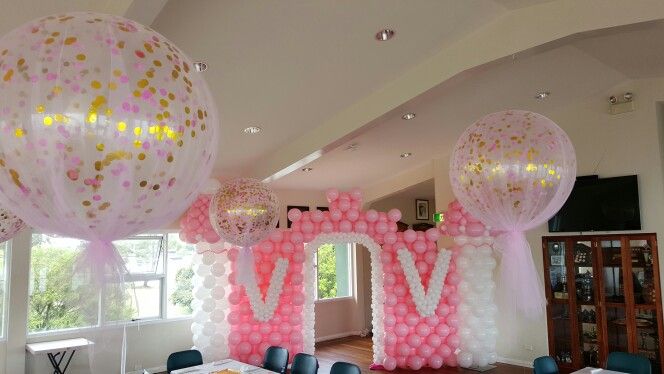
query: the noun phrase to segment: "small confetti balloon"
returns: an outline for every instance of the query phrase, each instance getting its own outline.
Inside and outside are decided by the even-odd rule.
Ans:
[[[449,174],[453,192],[464,208],[483,223],[506,233],[497,237],[496,245],[503,253],[502,275],[504,288],[515,290],[510,297],[516,298],[517,307],[531,317],[542,313],[544,302],[538,275],[533,263],[531,251],[523,232],[542,224],[559,210],[571,193],[576,178],[576,161],[574,148],[567,134],[551,120],[539,114],[521,110],[508,110],[487,115],[466,129],[457,142],[451,157]]]
[[[19,232],[26,227],[25,223],[17,216],[11,212],[5,209],[0,208],[0,243],[4,242],[12,238]]]
[[[263,183],[257,180],[248,178],[241,178],[223,184],[213,197],[210,203],[210,220],[212,226],[223,239],[232,244],[247,248],[257,243],[269,235],[271,231],[275,229],[279,216],[279,202],[276,195]]]
[[[150,28],[118,16],[80,12],[48,16],[24,24],[0,39],[0,202],[32,226],[42,231],[93,241],[94,247],[107,250],[113,240],[164,226],[173,221],[191,204],[208,178],[215,159],[218,125],[215,106],[201,74],[194,69],[192,61],[174,44]]]

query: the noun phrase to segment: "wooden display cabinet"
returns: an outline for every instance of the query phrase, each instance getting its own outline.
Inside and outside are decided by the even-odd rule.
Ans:
[[[636,353],[647,357],[651,360],[654,373],[664,373],[662,367],[664,327],[662,323],[662,310],[656,234],[620,234],[616,235],[572,236],[549,236],[542,239],[543,245],[549,345],[549,354],[556,359],[562,372],[571,372],[587,366],[604,367],[609,352],[620,351]]]

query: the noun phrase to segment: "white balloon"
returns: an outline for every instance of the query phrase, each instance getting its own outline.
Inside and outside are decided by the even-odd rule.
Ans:
[[[203,282],[203,286],[208,289],[212,289],[216,284],[216,279],[215,277],[211,275],[207,275],[206,277],[205,275]]]
[[[473,357],[471,352],[465,351],[463,351],[458,354],[457,360],[460,366],[464,368],[467,368],[471,366],[473,361]]]
[[[216,262],[211,266],[210,270],[211,274],[212,274],[218,277],[224,275],[226,271],[225,264],[221,262]]]
[[[497,362],[497,353],[495,352],[490,352],[488,355],[488,362],[489,364],[493,364]]]
[[[206,312],[209,313],[213,311],[215,307],[215,301],[212,299],[207,299],[202,302],[201,309]]]
[[[463,245],[467,243],[468,239],[466,236],[455,236],[454,239],[455,243],[459,245]]]
[[[201,310],[197,310],[194,314],[193,316],[193,320],[198,323],[203,323],[209,320],[209,314]]]
[[[206,288],[201,285],[201,286],[195,288],[194,293],[194,297],[199,300],[203,300],[209,297],[210,293],[209,289]]]
[[[217,299],[215,300],[220,300],[224,299],[225,293],[225,288],[222,286],[218,285],[213,288],[212,289],[211,294],[212,298]]]
[[[206,265],[200,264],[202,265],[197,266],[195,270],[195,272],[199,277],[203,277],[209,275],[210,273],[210,267]]]

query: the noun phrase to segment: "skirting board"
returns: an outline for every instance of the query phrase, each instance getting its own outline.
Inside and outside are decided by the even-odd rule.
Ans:
[[[523,360],[518,360],[502,357],[498,357],[497,362],[518,366],[529,368],[532,368],[532,362],[522,361]]]
[[[315,342],[321,342],[352,336],[359,336],[361,333],[361,331],[348,331],[350,332],[346,332],[335,334],[324,336],[319,337],[315,338]]]

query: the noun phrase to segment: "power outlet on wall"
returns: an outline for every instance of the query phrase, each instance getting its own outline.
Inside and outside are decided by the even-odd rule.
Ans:
[[[523,349],[530,351],[533,351],[534,349],[534,347],[532,345],[528,344],[523,344]]]

